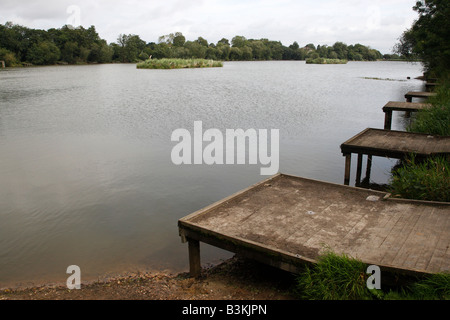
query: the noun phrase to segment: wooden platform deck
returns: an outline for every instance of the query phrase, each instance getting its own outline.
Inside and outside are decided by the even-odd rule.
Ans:
[[[426,99],[432,96],[436,95],[436,93],[432,92],[418,92],[410,91],[405,94],[406,101],[408,102],[412,102],[412,99],[415,98],[421,98]]]
[[[384,129],[389,130],[391,129],[392,121],[392,117],[393,111],[403,111],[408,113],[417,111],[431,107],[429,106],[431,105],[427,103],[405,102],[389,101],[382,109],[385,114],[385,120]]]
[[[345,178],[344,183],[348,185],[350,180],[351,154],[354,153],[358,154],[357,182],[359,182],[361,175],[362,158],[363,154],[368,155],[367,174],[370,174],[370,168],[372,160],[372,156],[377,156],[401,159],[414,152],[419,157],[426,157],[434,155],[450,155],[450,136],[434,136],[426,134],[368,128],[341,144],[341,151],[346,158],[345,163]]]
[[[189,243],[190,271],[192,276],[198,276],[201,270],[199,242],[207,243],[263,262],[291,272],[298,272],[305,263],[314,263],[320,255],[329,250],[339,254],[346,254],[369,264],[378,265],[382,271],[392,271],[410,274],[419,274],[441,272],[450,270],[450,208],[449,204],[390,199],[385,193],[291,176],[279,174],[214,204],[180,219],[178,223],[180,235],[183,241]]]

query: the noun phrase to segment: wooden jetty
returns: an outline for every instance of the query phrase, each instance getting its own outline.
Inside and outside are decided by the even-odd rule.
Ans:
[[[415,98],[421,98],[426,99],[432,96],[436,95],[436,93],[432,92],[420,92],[410,91],[405,94],[406,101],[408,102],[412,102],[412,99]]]
[[[377,156],[401,159],[413,152],[418,157],[426,157],[434,155],[450,155],[450,136],[434,136],[426,134],[368,128],[341,144],[341,149],[342,153],[345,157],[345,177],[344,184],[348,185],[350,180],[351,160],[351,153],[358,153],[357,174],[356,180],[358,184],[361,178],[362,158],[364,154],[368,156],[366,176],[370,178],[370,173],[372,160],[372,156]]]
[[[179,233],[183,242],[188,242],[190,271],[193,277],[199,276],[201,271],[200,256],[200,241],[268,264],[292,272],[299,272],[304,265],[317,262],[318,257],[330,250],[338,254],[345,254],[369,264],[377,265],[383,271],[418,275],[448,271],[450,267],[450,204],[392,199],[387,193],[279,174],[178,220]]]
[[[384,129],[389,130],[391,129],[392,119],[392,115],[393,111],[403,111],[408,113],[417,111],[431,107],[429,106],[431,105],[427,103],[423,103],[403,102],[389,101],[382,109],[385,114],[385,118]]]

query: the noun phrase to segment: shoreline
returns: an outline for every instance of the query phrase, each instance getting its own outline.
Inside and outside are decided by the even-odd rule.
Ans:
[[[64,283],[49,283],[27,287],[16,287],[0,289],[0,300],[243,300],[295,300],[296,298],[293,292],[294,276],[284,271],[250,260],[235,256],[219,264],[209,267],[204,267],[199,278],[191,278],[188,272],[175,273],[165,272],[129,272],[112,275],[105,275],[96,280],[82,281],[80,290],[69,290]]]

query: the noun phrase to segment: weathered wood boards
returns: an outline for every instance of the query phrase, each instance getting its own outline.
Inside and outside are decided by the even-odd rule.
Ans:
[[[348,185],[350,178],[351,154],[355,153],[359,155],[377,156],[401,159],[410,154],[413,153],[420,157],[427,157],[433,155],[446,155],[450,154],[450,136],[434,136],[426,134],[368,128],[341,144],[341,151],[346,158],[345,163],[345,177],[344,184]],[[357,176],[360,175],[362,156],[358,156],[358,169]]]
[[[352,187],[279,174],[212,205],[180,219],[178,223],[180,235],[184,242],[189,241],[190,258],[197,260],[190,262],[190,272],[194,277],[200,274],[200,252],[196,242],[200,241],[250,257],[291,272],[298,272],[305,263],[314,263],[320,255],[329,250],[339,253],[344,253],[369,264],[377,264],[382,270],[412,273],[427,273],[449,270],[450,254],[447,248],[450,242],[450,205],[423,202],[388,199],[385,193],[366,189]]]
[[[412,102],[412,99],[415,98],[422,98],[426,99],[432,96],[436,95],[436,93],[432,92],[418,92],[410,91],[405,94],[406,101],[408,102]]]
[[[389,101],[382,109],[385,114],[385,118],[384,129],[389,130],[391,129],[392,119],[392,115],[393,111],[397,111],[414,112],[424,109],[429,108],[430,104],[426,103],[422,103],[404,102]]]

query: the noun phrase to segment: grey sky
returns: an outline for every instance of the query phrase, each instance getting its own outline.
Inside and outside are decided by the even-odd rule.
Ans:
[[[383,53],[390,53],[401,33],[411,26],[417,15],[412,9],[416,0],[317,0],[313,1],[297,0],[187,0],[144,1],[134,0],[127,1],[109,0],[2,0],[0,6],[0,24],[9,21],[28,27],[42,29],[59,28],[66,24],[80,25],[87,27],[94,25],[100,36],[110,42],[115,42],[119,34],[137,34],[147,42],[157,42],[159,36],[179,31],[183,33],[188,40],[194,40],[201,36],[214,44],[223,37],[231,40],[236,34],[251,39],[265,38],[280,41],[287,46],[296,41],[302,46],[309,43],[333,45],[337,40],[349,44],[360,43],[379,50]]]

